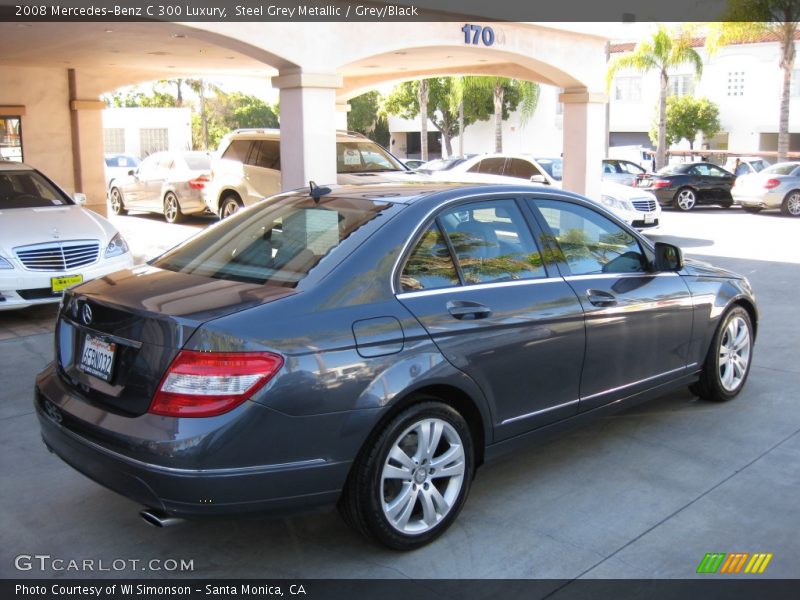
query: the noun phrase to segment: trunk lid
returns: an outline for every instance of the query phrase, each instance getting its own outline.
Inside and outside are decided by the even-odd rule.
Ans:
[[[132,416],[145,413],[160,382],[171,362],[197,328],[210,320],[297,293],[291,288],[223,280],[169,271],[145,265],[134,269],[121,271],[84,284],[67,292],[60,311],[56,331],[56,359],[61,376],[89,402],[100,404],[112,411]]]

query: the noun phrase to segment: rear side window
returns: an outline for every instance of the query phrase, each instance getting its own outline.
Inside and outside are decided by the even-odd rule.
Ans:
[[[275,170],[280,170],[280,146],[278,140],[263,140],[255,143],[253,149],[254,157],[252,157],[248,164],[252,164],[259,167]]]
[[[239,162],[244,163],[250,150],[251,140],[233,140],[226,150],[222,153],[222,158]]]
[[[290,196],[263,203],[223,222],[151,262],[155,266],[163,269],[219,279],[293,287],[309,273],[325,255],[335,250],[345,239],[386,210],[391,205],[362,199],[332,197],[324,198],[317,204],[311,198]]]
[[[400,277],[400,283],[403,291],[405,292],[454,286],[459,285],[459,279],[449,251],[438,226],[434,223],[423,235],[412,252]]]
[[[505,174],[506,176],[519,178],[528,180],[535,175],[541,175],[540,171],[531,163],[525,160],[519,159],[509,159],[509,163],[506,167]]]

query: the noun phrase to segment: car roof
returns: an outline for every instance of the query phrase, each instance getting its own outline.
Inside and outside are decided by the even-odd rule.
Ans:
[[[0,171],[4,171],[35,170],[32,166],[20,162],[8,161],[2,160],[4,161],[0,161]]]
[[[272,128],[241,128],[228,133],[224,137],[230,139],[268,139],[272,140],[280,138],[280,129]],[[336,130],[336,141],[358,141],[360,140],[371,141],[367,137],[358,133]]]

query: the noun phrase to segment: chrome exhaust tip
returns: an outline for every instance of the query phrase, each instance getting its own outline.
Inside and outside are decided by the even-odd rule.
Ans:
[[[145,509],[139,512],[139,516],[147,523],[152,526],[160,528],[167,527],[182,522],[183,519],[171,516],[161,511],[154,509]]]

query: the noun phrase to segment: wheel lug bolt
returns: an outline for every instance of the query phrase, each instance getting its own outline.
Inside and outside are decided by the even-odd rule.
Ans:
[[[429,483],[426,482],[424,485],[424,489],[427,490],[429,489]]]

